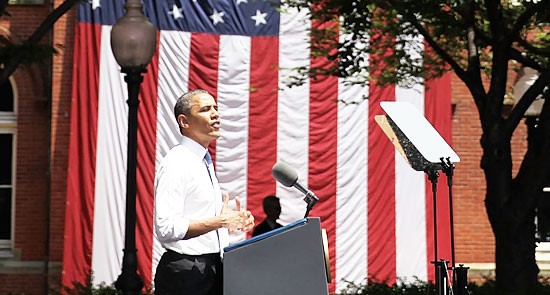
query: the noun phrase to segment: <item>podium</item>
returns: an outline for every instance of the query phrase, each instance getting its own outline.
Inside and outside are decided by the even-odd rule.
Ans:
[[[279,295],[283,294],[320,295],[328,295],[327,279],[329,275],[328,267],[329,263],[325,250],[319,218],[305,218],[288,225],[238,243],[232,244],[224,249],[223,269],[224,273],[224,295]]]

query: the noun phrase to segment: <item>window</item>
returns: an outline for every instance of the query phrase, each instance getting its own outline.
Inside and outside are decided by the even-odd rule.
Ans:
[[[535,222],[536,226],[536,242],[550,242],[550,187],[546,187],[543,192],[542,197],[540,198],[537,210],[536,218]]]
[[[0,166],[0,249],[10,249],[13,236],[13,216],[15,173],[15,143],[17,120],[15,109],[14,89],[12,86],[13,80],[0,85],[0,163],[3,163]]]

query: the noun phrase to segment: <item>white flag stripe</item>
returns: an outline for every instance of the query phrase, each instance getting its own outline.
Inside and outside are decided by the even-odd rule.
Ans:
[[[395,170],[396,242],[396,271],[397,277],[406,280],[413,280],[415,276],[422,280],[427,280],[427,272],[426,213],[426,196],[425,177],[423,172],[413,170],[397,151],[395,154]],[[405,89],[398,87],[396,89],[396,101],[407,101],[412,103],[419,108],[422,113],[424,109],[424,93],[422,87],[414,87],[417,89]]]
[[[164,155],[168,152],[170,148],[179,143],[181,138],[174,114],[174,107],[175,103],[180,96],[188,91],[188,82],[190,47],[191,34],[186,32],[168,31],[161,31],[160,38],[159,52],[158,91],[157,110],[156,159],[155,166],[158,166]]]
[[[395,177],[396,231],[396,273],[397,277],[406,281],[411,281],[417,278],[423,280],[427,279],[426,205],[426,196],[425,177],[423,172],[413,170],[397,151],[395,157],[396,173]],[[403,102],[409,102],[416,106],[421,113],[424,113],[424,99],[425,93],[423,85],[416,84],[411,88],[407,88],[396,86],[396,101]],[[409,41],[404,49],[415,58],[420,58],[419,54],[415,51],[415,47],[423,48],[423,40],[420,38],[412,38],[409,36],[400,36],[401,38]]]
[[[231,198],[239,195],[242,205],[246,207],[247,193],[246,195],[247,181],[248,143],[250,71],[251,41],[250,37],[242,36],[231,36],[221,35],[220,40],[220,50],[218,68],[219,72],[218,79],[218,105],[221,118],[221,136],[216,143],[216,174],[219,180],[222,192],[228,193]],[[230,235],[230,242],[235,242],[246,238],[245,233],[235,233]]]
[[[127,92],[123,78],[118,65],[112,54],[110,43],[111,26],[103,26],[102,29],[100,69],[97,143],[95,184],[92,268],[95,280],[99,282],[103,281],[110,282],[117,277],[120,271],[124,245],[125,225],[125,214],[126,186],[128,106],[126,102]]]
[[[338,104],[337,177],[336,204],[336,279],[336,291],[343,289],[347,285],[343,280],[362,282],[367,276],[367,168],[368,100],[364,99],[368,92],[368,87],[359,85],[349,86],[339,80],[339,98],[347,102]]]
[[[157,167],[164,156],[172,147],[180,142],[181,137],[175,120],[173,108],[176,101],[180,96],[188,91],[188,80],[191,38],[191,34],[187,32],[167,31],[161,31],[160,35],[159,54],[159,70],[157,112],[156,155],[155,166]],[[153,279],[158,262],[165,250],[161,245],[157,238],[153,238],[152,261],[152,273]]]
[[[279,75],[277,136],[277,161],[285,162],[295,169],[298,174],[301,183],[307,186],[309,143],[309,88],[309,83],[289,88],[284,83],[288,83],[292,75],[297,75],[297,71],[291,70],[297,67],[309,67],[310,63],[309,36],[308,30],[310,23],[304,11],[300,12],[289,8],[290,13],[281,13],[279,42],[280,46],[279,59],[280,70]],[[288,224],[303,216],[305,212],[305,204],[302,200],[302,195],[293,188],[287,188],[277,183],[276,194],[280,197],[282,210],[280,220],[281,224]]]
[[[248,127],[250,75],[250,58],[251,42],[250,37],[242,36],[224,36],[220,36],[220,49],[218,69],[218,105],[221,118],[221,136],[216,143],[216,171],[222,191],[229,193],[231,197],[238,195],[245,205],[246,203],[248,145]]]

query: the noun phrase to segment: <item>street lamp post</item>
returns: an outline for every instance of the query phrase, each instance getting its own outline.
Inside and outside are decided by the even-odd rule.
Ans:
[[[139,93],[140,85],[143,80],[142,74],[146,72],[146,66],[150,62],[156,47],[156,29],[142,13],[142,5],[140,0],[127,0],[125,4],[126,14],[118,20],[111,30],[111,46],[115,59],[121,67],[121,72],[126,74],[124,79],[128,88],[128,98],[127,102],[129,107],[128,118],[127,178],[126,191],[125,243],[122,265],[122,271],[114,285],[125,294],[139,294],[143,286],[143,282],[137,272],[137,259],[135,243],[136,208],[136,177],[137,155],[137,133],[138,121],[137,114],[139,102]]]

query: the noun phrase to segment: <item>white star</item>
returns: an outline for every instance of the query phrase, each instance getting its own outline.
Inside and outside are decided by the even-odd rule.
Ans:
[[[226,14],[222,11],[223,12],[218,12],[215,8],[213,12],[213,13],[210,17],[212,20],[214,25],[217,25],[219,23],[225,23],[223,16]]]
[[[248,0],[237,0],[237,5],[241,4],[242,3],[248,3]]]
[[[183,18],[183,14],[182,13],[183,9],[182,8],[178,8],[178,6],[174,4],[172,10],[167,13],[174,16],[172,17],[176,20],[180,18]]]
[[[261,13],[260,10],[256,10],[256,15],[252,16],[251,19],[255,20],[255,26],[259,26],[261,24],[267,24],[266,19],[267,13]]]
[[[92,3],[92,9],[94,10],[100,7],[101,7],[100,2],[102,0],[93,0],[89,1]]]

